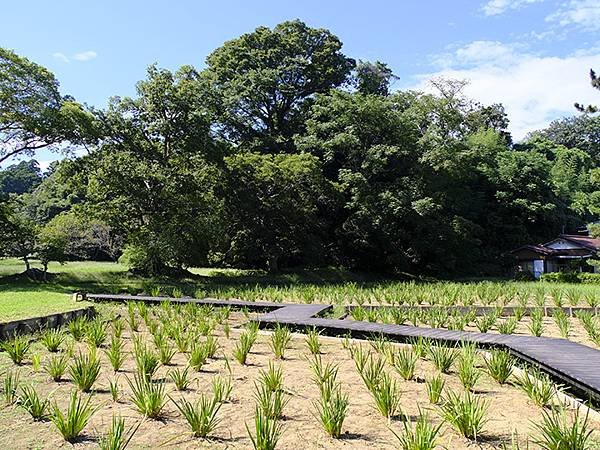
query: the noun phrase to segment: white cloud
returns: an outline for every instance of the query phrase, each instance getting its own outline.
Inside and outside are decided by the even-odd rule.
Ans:
[[[490,0],[484,4],[481,8],[485,15],[489,16],[498,15],[503,13],[508,10],[513,9],[519,9],[526,6],[530,4],[541,2],[546,0]]]
[[[67,56],[60,52],[56,52],[52,54],[53,58],[54,58],[63,62],[68,63],[70,62],[69,58]]]
[[[88,61],[96,58],[98,54],[94,51],[90,50],[82,52],[81,52],[74,55],[73,58],[74,59],[78,61]]]
[[[451,57],[445,61],[450,64],[435,72],[419,75],[415,88],[419,90],[432,91],[427,80],[437,77],[470,80],[469,85],[465,89],[466,95],[485,104],[500,103],[504,105],[510,121],[510,129],[515,139],[522,139],[528,132],[545,127],[549,122],[557,118],[576,114],[573,103],[577,101],[586,104],[599,104],[600,100],[597,91],[590,86],[588,73],[591,67],[598,67],[600,56],[600,50],[574,53],[565,57],[538,56],[517,51],[514,47],[496,42],[483,43],[479,40],[455,51]]]
[[[567,26],[572,25],[581,27],[588,30],[600,30],[600,1],[596,0],[572,0],[562,5],[556,12],[546,17],[547,22],[555,22],[562,26]]]
[[[514,59],[519,49],[513,45],[507,45],[497,41],[492,41],[478,40],[470,43],[464,46],[445,53],[434,58],[434,63],[441,68],[446,68],[459,66],[464,67],[476,66],[492,64],[508,63]]]

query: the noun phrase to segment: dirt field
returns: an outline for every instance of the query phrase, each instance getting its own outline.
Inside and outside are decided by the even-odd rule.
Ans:
[[[343,427],[344,433],[341,439],[332,439],[324,432],[314,414],[313,402],[320,394],[313,380],[308,360],[309,354],[303,335],[295,335],[283,361],[276,361],[269,346],[270,334],[261,331],[248,359],[248,365],[242,366],[231,356],[240,332],[236,327],[248,320],[241,312],[230,315],[231,334],[229,339],[225,337],[223,326],[219,324],[214,333],[221,347],[217,359],[210,359],[201,372],[193,372],[189,391],[177,392],[166,374],[170,368],[187,366],[187,355],[176,353],[171,366],[161,366],[153,379],[165,381],[167,391],[173,399],[186,398],[193,401],[202,392],[211,393],[211,378],[218,374],[228,376],[225,354],[232,371],[232,400],[221,407],[218,415],[222,420],[210,438],[205,440],[193,437],[186,422],[175,406],[169,401],[160,420],[144,419],[132,406],[127,378],[133,378],[135,367],[133,354],[132,332],[126,326],[123,336],[128,354],[122,371],[115,375],[104,353],[100,352],[102,367],[100,376],[94,385],[93,402],[101,407],[84,430],[84,438],[74,446],[82,449],[97,448],[97,440],[109,427],[113,414],[121,414],[129,427],[143,421],[128,448],[157,448],[190,449],[195,448],[240,449],[253,448],[244,424],[253,429],[254,403],[254,383],[261,369],[266,369],[270,360],[283,366],[285,388],[291,398],[284,410],[283,431],[278,447],[282,449],[388,449],[399,448],[390,428],[401,434],[403,427],[400,419],[387,420],[375,409],[373,399],[363,382],[348,351],[343,348],[341,339],[321,338],[323,361],[332,361],[339,365],[338,379],[350,399],[349,411]],[[524,392],[511,384],[501,386],[484,373],[477,386],[476,395],[489,400],[488,421],[476,444],[463,438],[445,423],[438,444],[443,448],[454,449],[473,448],[492,449],[510,443],[514,432],[522,444],[532,433],[532,423],[540,420],[543,410],[531,403]],[[50,421],[35,422],[25,410],[17,406],[4,406],[0,411],[0,447],[8,449],[57,448],[71,448],[72,444],[66,443]],[[441,421],[437,406],[429,404],[423,380],[437,373],[430,361],[418,360],[415,381],[404,381],[389,365],[386,370],[397,379],[402,391],[401,410],[409,420],[415,421],[420,410],[428,413],[432,422],[437,424]],[[21,381],[31,382],[43,397],[50,396],[64,409],[68,395],[75,387],[65,374],[65,382],[52,382],[44,371],[34,373],[29,358],[21,370]],[[123,392],[119,402],[113,402],[108,389],[109,380],[116,377]],[[463,392],[455,372],[444,375],[447,389]],[[103,313],[116,312],[126,316],[126,307],[106,307]],[[50,354],[37,342],[31,351],[41,353],[45,361]],[[4,353],[0,353],[1,368],[12,367],[12,363]],[[600,427],[595,415],[590,415],[590,424],[595,430],[597,440]],[[151,337],[143,322],[139,332],[151,344]],[[76,343],[75,352],[88,349],[85,343]],[[365,341],[364,348],[372,348]]]

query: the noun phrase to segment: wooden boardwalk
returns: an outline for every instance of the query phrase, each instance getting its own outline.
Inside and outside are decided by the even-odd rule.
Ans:
[[[474,342],[478,346],[484,348],[505,348],[517,358],[537,366],[568,387],[572,392],[584,399],[590,399],[600,403],[600,351],[578,343],[556,338],[457,331],[400,325],[395,325],[340,319],[328,319],[317,316],[331,309],[331,305],[321,304],[289,304],[270,302],[250,302],[239,300],[201,299],[92,294],[87,294],[87,299],[94,301],[142,301],[159,303],[165,301],[203,305],[226,306],[257,311],[267,311],[254,319],[265,329],[280,323],[300,330],[314,327],[325,335],[336,336],[350,335],[356,338],[367,338],[380,335],[397,342],[405,342],[418,336],[443,343],[456,344],[462,341]]]

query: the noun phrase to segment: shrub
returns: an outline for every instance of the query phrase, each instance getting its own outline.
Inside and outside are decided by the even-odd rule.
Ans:
[[[55,425],[66,441],[73,442],[81,433],[94,413],[99,409],[91,405],[91,396],[87,396],[85,400],[78,395],[76,391],[71,392],[69,404],[65,415],[55,402],[50,419]]]
[[[292,338],[289,328],[277,324],[271,336],[270,346],[274,354],[277,359],[284,359],[286,349],[287,349]]]
[[[75,357],[69,368],[69,374],[73,381],[80,390],[84,392],[89,392],[100,372],[100,362],[95,352],[91,350],[89,353],[84,355],[80,353],[79,355]]]
[[[159,417],[166,403],[166,397],[163,383],[153,383],[146,377],[136,374],[134,377],[134,381],[127,379],[129,385],[132,392],[131,399],[137,410],[147,418],[155,419]]]
[[[172,400],[175,405],[179,410],[187,421],[195,436],[204,438],[214,431],[220,420],[216,416],[222,404],[214,398],[210,399],[202,393],[196,403],[189,402],[183,398],[178,402]]]
[[[427,393],[430,403],[434,404],[438,404],[440,401],[442,392],[445,385],[445,381],[442,376],[438,374],[432,378],[426,381],[426,387]]]
[[[46,329],[42,334],[40,340],[42,344],[46,347],[48,351],[53,353],[58,351],[61,345],[64,341],[66,336],[62,330],[58,329]]]
[[[419,417],[413,429],[409,424],[408,421],[403,421],[404,433],[400,435],[391,430],[398,440],[401,450],[434,450],[436,447],[436,443],[442,424],[442,423],[434,427],[430,422],[427,414],[423,414],[419,408]]]
[[[0,342],[0,348],[7,353],[13,362],[18,365],[21,365],[30,347],[30,341],[23,336],[15,335],[11,340]]]
[[[60,381],[66,370],[68,361],[68,357],[65,355],[53,355],[50,359],[45,367],[45,371],[49,374],[53,381]]]
[[[489,357],[484,360],[489,374],[492,378],[500,384],[504,384],[512,374],[514,362],[512,357],[508,351],[502,350],[492,350]]]
[[[257,406],[255,412],[254,425],[254,436],[246,423],[246,429],[253,445],[254,449],[259,450],[275,450],[277,443],[281,436],[283,429],[281,425],[275,420],[269,417],[263,412],[261,408]]]
[[[394,354],[393,360],[393,364],[395,369],[400,375],[403,379],[408,380],[412,380],[414,376],[415,369],[418,358],[414,352],[408,348],[401,348],[398,352]]]
[[[486,413],[489,406],[487,402],[474,396],[468,391],[461,395],[456,394],[450,391],[443,400],[441,405],[442,415],[445,421],[449,423],[463,436],[467,438],[477,440],[477,436],[481,433],[483,427],[487,420]]]
[[[534,426],[540,434],[533,441],[542,448],[550,450],[584,450],[592,448],[590,445],[592,431],[589,427],[587,412],[584,418],[580,418],[580,412],[578,408],[575,413],[572,421],[568,420],[564,410],[559,410],[543,411],[542,422]]]
[[[132,427],[128,430],[125,429],[125,422],[123,418],[113,415],[111,426],[106,434],[100,438],[98,443],[101,450],[125,450],[131,440],[141,424],[141,421],[134,427]]]
[[[20,406],[30,413],[33,419],[37,421],[45,419],[47,416],[47,408],[49,403],[49,399],[42,400],[36,390],[31,385],[22,386],[18,402]]]
[[[579,278],[576,272],[553,272],[552,273],[548,273],[540,275],[540,281],[546,282],[561,283],[579,283]]]

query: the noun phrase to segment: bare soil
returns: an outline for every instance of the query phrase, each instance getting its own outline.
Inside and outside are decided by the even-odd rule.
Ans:
[[[228,376],[225,354],[232,369],[233,392],[231,401],[224,404],[218,414],[222,420],[210,439],[203,440],[193,437],[185,421],[171,401],[165,406],[163,419],[157,420],[144,419],[132,406],[127,378],[132,378],[135,371],[131,333],[127,328],[123,334],[129,354],[122,372],[114,374],[105,355],[101,351],[102,371],[94,386],[93,402],[101,407],[85,429],[83,438],[73,446],[79,449],[97,448],[97,438],[107,431],[114,414],[120,414],[129,426],[142,422],[129,447],[133,449],[165,448],[172,449],[243,449],[252,448],[245,423],[252,429],[254,410],[254,381],[258,379],[259,369],[266,369],[270,360],[283,366],[285,387],[291,396],[285,410],[284,429],[278,449],[388,449],[399,448],[390,428],[401,434],[403,428],[402,419],[396,418],[388,422],[374,407],[373,399],[362,381],[348,352],[340,339],[322,338],[322,359],[339,364],[338,378],[351,401],[342,439],[332,439],[324,432],[314,414],[313,401],[318,398],[318,388],[312,380],[308,359],[309,355],[303,335],[295,335],[283,361],[276,361],[269,346],[270,334],[261,332],[244,367],[231,356],[240,331],[234,328],[247,320],[241,313],[232,313],[230,320],[232,328],[230,339],[225,338],[222,326],[215,331],[221,347],[219,357],[208,362],[201,372],[193,372],[190,390],[179,393],[167,377],[168,369],[187,366],[187,356],[179,353],[174,357],[172,366],[160,367],[154,379],[165,379],[167,392],[174,400],[183,397],[192,401],[202,392],[211,393],[211,378],[218,374]],[[514,435],[522,444],[533,434],[532,423],[541,421],[542,409],[531,403],[524,392],[511,384],[500,386],[484,373],[478,384],[476,394],[489,402],[488,421],[477,443],[463,438],[448,425],[443,425],[438,444],[447,449],[499,448],[503,443],[509,446]],[[41,449],[72,448],[72,444],[66,443],[50,421],[34,422],[27,412],[17,406],[3,406],[0,410],[0,449]],[[397,379],[402,391],[401,409],[409,421],[415,421],[420,411],[427,413],[434,424],[441,422],[438,408],[428,402],[424,380],[437,373],[430,361],[418,360],[415,381],[403,381],[390,366],[386,369]],[[65,409],[68,394],[76,387],[68,378],[59,383],[54,382],[43,372],[34,373],[29,361],[22,369],[22,380],[31,382],[43,396],[49,396]],[[109,380],[119,379],[122,395],[119,402],[113,402],[108,389]],[[446,389],[463,390],[455,373],[445,374]],[[598,438],[600,423],[592,414],[589,421]],[[0,367],[5,368],[13,365],[3,352],[0,356]],[[33,351],[41,353],[46,361],[49,355],[40,344],[35,344]],[[151,343],[151,337],[142,324],[140,333]],[[86,350],[85,344],[78,343],[76,349]],[[552,326],[548,323],[548,331],[552,333]]]

